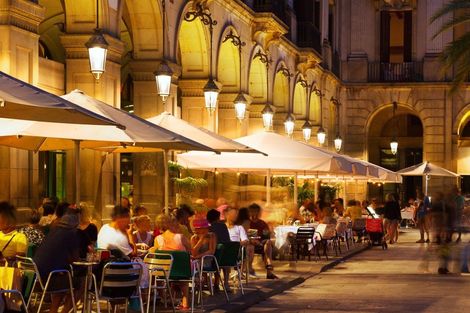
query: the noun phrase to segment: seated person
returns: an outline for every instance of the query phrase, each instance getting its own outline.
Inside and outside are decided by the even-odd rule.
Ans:
[[[50,202],[47,202],[42,205],[43,215],[40,219],[39,224],[40,226],[44,227],[49,226],[56,217],[55,216],[55,208],[54,204]]]
[[[149,252],[153,252],[158,250],[175,251],[184,251],[191,252],[191,246],[189,242],[183,234],[178,233],[180,224],[178,222],[175,218],[165,214],[161,214],[156,217],[155,223],[158,228],[162,233],[155,238],[154,243],[154,247],[149,250]],[[189,309],[188,299],[189,291],[189,286],[187,282],[182,283],[178,283],[173,285],[180,288],[182,294],[182,298],[181,305],[178,306],[178,309],[185,310]]]
[[[361,207],[356,200],[350,200],[349,199],[347,208],[344,214],[344,217],[349,217],[353,221],[358,218],[361,218],[362,216],[362,209]]]
[[[212,209],[208,211],[207,215],[207,219],[210,224],[209,231],[215,234],[216,235],[217,243],[221,243],[230,242],[230,236],[228,230],[228,229],[225,223],[221,222],[220,217],[220,212],[215,209]]]
[[[178,232],[184,235],[185,237],[188,241],[190,240],[192,235],[190,226],[190,222],[189,219],[196,214],[194,212],[188,205],[182,204],[176,211],[176,212],[175,216],[178,223],[179,223],[178,228]]]
[[[130,226],[130,209],[118,205],[113,208],[112,216],[112,220],[110,223],[103,225],[98,234],[97,243],[97,247],[100,249],[110,250],[113,255],[118,258],[136,256],[136,248],[132,244],[129,239],[127,232]]]
[[[250,240],[250,244],[254,246],[254,251],[263,255],[263,259],[266,267],[267,273],[267,279],[277,279],[278,277],[273,273],[272,256],[272,248],[271,233],[269,227],[267,223],[260,219],[261,212],[261,208],[258,204],[254,203],[249,206],[250,218],[251,220],[250,229],[256,229],[259,239],[254,240]],[[249,259],[249,264],[250,272],[253,271],[252,266],[254,255],[252,254]]]
[[[55,270],[69,270],[69,265],[79,258],[80,243],[77,235],[79,222],[78,214],[71,212],[64,215],[57,221],[56,226],[52,228],[35,254],[34,259],[42,279],[45,284],[47,280],[49,273]],[[62,301],[64,301],[64,306],[61,312],[69,312],[73,306],[71,294],[57,293],[53,293],[49,313],[57,313]],[[65,290],[69,288],[69,283],[68,278],[64,275],[54,275],[50,283],[49,290]],[[74,288],[78,288],[76,279],[74,282]]]
[[[20,232],[25,234],[26,237],[29,244],[30,245],[39,246],[42,242],[44,239],[45,235],[42,229],[39,225],[38,223],[39,223],[41,217],[38,211],[39,210],[31,210],[31,213],[28,225],[24,227],[19,230]]]
[[[25,256],[27,251],[28,245],[27,238],[25,234],[21,233],[16,230],[16,208],[12,205],[7,202],[0,202],[0,260],[10,262],[14,261],[16,255]]]
[[[208,221],[204,218],[198,218],[193,221],[194,234],[191,239],[191,254],[194,259],[200,259],[204,256],[209,255],[214,255],[216,247],[217,241],[215,234],[209,231],[210,226]]]
[[[133,232],[133,236],[134,242],[137,246],[140,246],[144,250],[148,250],[153,244],[153,233],[149,230],[151,230],[151,218],[147,215],[142,215],[135,218],[135,223],[137,230]]]

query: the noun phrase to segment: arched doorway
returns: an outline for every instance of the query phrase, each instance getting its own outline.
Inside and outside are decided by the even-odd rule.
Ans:
[[[467,121],[461,129],[459,133],[458,152],[457,171],[462,177],[461,186],[462,190],[462,194],[466,195],[470,193],[470,121]]]
[[[376,114],[370,123],[368,134],[368,160],[373,163],[389,169],[395,171],[417,164],[423,161],[423,126],[419,117],[412,111],[406,108],[399,107],[394,118],[391,105]],[[416,188],[422,188],[422,177],[416,177],[403,177],[403,184],[400,186],[396,184],[369,184],[369,198],[375,197],[382,200],[387,193],[399,193],[400,199],[405,200],[416,196]],[[390,148],[390,142],[395,136],[399,144],[397,154],[393,155]]]

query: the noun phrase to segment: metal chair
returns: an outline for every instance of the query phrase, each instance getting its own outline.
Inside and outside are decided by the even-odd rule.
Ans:
[[[302,256],[304,259],[307,255],[309,262],[311,259],[311,250],[316,249],[315,244],[314,238],[315,232],[315,227],[299,227],[296,233],[294,242],[297,253],[296,261],[298,260],[302,250]],[[318,258],[321,257],[317,251]]]
[[[204,274],[208,274],[208,279],[210,291],[211,295],[214,295],[212,279],[214,275],[220,275],[220,269],[219,264],[215,255],[207,255],[202,257],[200,267],[200,295],[201,307],[202,305],[202,279]],[[222,286],[227,302],[231,301],[230,300],[224,284]]]
[[[327,255],[328,246],[329,242],[331,242],[333,246],[336,256],[338,255],[338,249],[340,254],[341,253],[340,246],[339,248],[338,241],[338,237],[336,231],[336,224],[319,224],[317,227],[315,232],[319,241],[323,248],[323,253],[327,260],[328,260],[328,253]]]
[[[237,276],[239,283],[239,287],[241,291],[242,295],[244,295],[243,285],[241,271],[242,273],[242,263],[240,259],[241,250],[241,246],[239,242],[229,242],[225,243],[219,243],[216,248],[215,255],[220,269],[230,269],[234,268],[237,272]]]
[[[165,309],[167,306],[167,294],[169,294],[173,311],[175,313],[175,308],[173,296],[170,288],[169,279],[172,268],[173,262],[173,255],[166,253],[148,253],[144,259],[144,263],[148,264],[149,274],[149,286],[147,306],[147,313],[149,313],[150,309],[150,302],[152,290],[154,290],[153,304],[154,312],[156,305],[156,298],[157,290],[162,290],[164,293]]]
[[[199,278],[198,267],[196,266],[192,269],[191,262],[191,258],[189,253],[185,251],[175,251],[157,250],[156,253],[168,254],[172,255],[173,261],[172,268],[170,272],[169,281],[175,283],[186,282],[191,284],[191,312],[194,312],[194,305],[196,286],[197,279]]]
[[[27,305],[23,296],[21,292],[17,290],[0,290],[0,297],[1,299],[4,294],[16,295],[21,301],[21,306],[23,307],[24,311],[22,312],[27,313],[28,313],[28,310]],[[4,303],[5,307],[0,306],[0,310],[1,312],[6,311],[6,303]]]
[[[89,291],[90,300],[96,302],[98,313],[100,312],[100,307],[99,302],[103,300],[108,303],[108,313],[109,311],[109,303],[119,301],[124,301],[125,309],[127,313],[127,310],[129,299],[135,295],[138,297],[140,306],[141,313],[144,313],[140,285],[143,269],[142,264],[135,262],[111,262],[104,265],[99,287],[97,292],[97,287],[96,276],[93,275],[93,280],[95,287],[95,291]],[[115,303],[115,311],[118,304]]]
[[[29,309],[31,303],[32,295],[35,294],[35,302],[36,302],[38,294],[41,294],[41,298],[39,304],[37,312],[40,313],[46,294],[55,294],[60,293],[69,292],[71,296],[73,305],[73,312],[76,313],[77,309],[75,303],[74,295],[73,290],[72,277],[71,272],[65,269],[61,270],[55,270],[50,272],[47,279],[45,285],[41,277],[38,269],[35,263],[32,258],[16,256],[17,262],[17,267],[25,273],[29,273],[34,274],[34,281],[32,285],[31,291],[31,295],[29,295],[28,300],[26,306]],[[69,288],[65,289],[54,290],[50,290],[51,279],[59,275],[65,275],[68,281]]]

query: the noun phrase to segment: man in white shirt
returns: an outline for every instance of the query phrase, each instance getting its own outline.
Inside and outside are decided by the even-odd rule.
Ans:
[[[115,206],[112,215],[112,221],[108,224],[103,225],[98,234],[97,243],[98,248],[109,250],[117,257],[124,256],[131,256],[135,254],[135,248],[130,242],[127,233],[130,223],[130,210],[121,206]]]

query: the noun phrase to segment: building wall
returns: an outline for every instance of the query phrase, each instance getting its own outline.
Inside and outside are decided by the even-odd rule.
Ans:
[[[60,94],[77,89],[119,108],[122,84],[128,76],[132,77],[134,113],[147,118],[167,110],[196,125],[204,127],[233,139],[262,130],[261,111],[266,103],[277,104],[274,125],[275,132],[284,133],[283,120],[292,108],[287,105],[291,99],[305,99],[293,94],[300,78],[314,84],[325,93],[321,108],[315,112],[296,104],[296,127],[293,139],[302,139],[301,127],[307,117],[305,112],[314,112],[308,118],[314,125],[312,135],[321,126],[327,130],[326,148],[333,149],[333,140],[337,131],[345,139],[343,152],[367,160],[369,127],[374,118],[388,112],[393,101],[397,101],[400,109],[419,116],[424,128],[423,148],[426,159],[453,170],[466,171],[466,167],[455,159],[466,151],[458,147],[458,129],[468,118],[468,96],[465,88],[454,95],[449,95],[451,73],[439,74],[437,55],[454,36],[451,32],[431,39],[441,21],[429,27],[429,18],[445,0],[407,1],[405,7],[413,12],[413,62],[423,62],[423,81],[407,83],[370,83],[368,72],[369,62],[380,61],[380,11],[387,8],[382,0],[321,0],[321,52],[308,48],[300,48],[296,45],[295,14],[292,9],[293,1],[285,2],[289,18],[282,20],[271,14],[256,12],[251,8],[253,1],[229,0],[196,1],[166,0],[166,22],[162,17],[161,1],[139,0],[99,1],[99,26],[104,29],[109,45],[106,72],[97,83],[88,71],[87,52],[84,45],[93,32],[97,19],[95,1],[66,1],[40,0],[39,5],[24,0],[0,3],[0,9],[13,8],[23,13],[17,16],[7,10],[0,10],[2,17],[10,15],[11,19],[0,18],[0,70],[4,71],[56,94]],[[119,191],[119,157],[98,152],[82,151],[82,200],[90,203],[100,214],[106,206],[116,202]],[[41,191],[33,184],[38,178],[37,157],[30,153],[0,147],[0,181],[4,186],[0,198],[9,199],[19,205],[33,205]],[[162,207],[162,154],[151,153],[135,156],[135,199],[155,211]],[[170,96],[165,105],[157,95],[153,73],[164,56],[175,72]],[[222,89],[217,110],[210,115],[204,108],[203,87],[211,73]],[[191,22],[185,21],[185,14],[193,10],[196,4],[203,4],[217,23],[213,28],[212,53],[208,28],[197,18]],[[253,102],[248,108],[247,119],[240,123],[236,120],[232,102],[239,92],[245,93]],[[73,153],[67,152],[67,198],[73,199]],[[237,49],[223,40],[230,31],[238,35],[245,44],[241,50],[241,63]],[[265,72],[253,58],[257,51],[268,54],[270,61],[266,83]],[[219,194],[238,179],[227,175],[208,196]],[[332,3],[335,39],[328,38],[328,7]],[[365,183],[355,188],[347,187],[348,196],[366,197]],[[336,126],[336,109],[331,98],[340,99],[339,130]],[[39,41],[49,50],[47,58],[38,56]],[[277,72],[284,66],[293,75],[288,79]],[[257,89],[261,94],[250,98],[250,91]],[[341,72],[334,68],[336,60],[341,67]],[[315,135],[309,143],[317,145]],[[165,24],[167,39],[162,36]],[[255,76],[249,74],[256,68]]]

